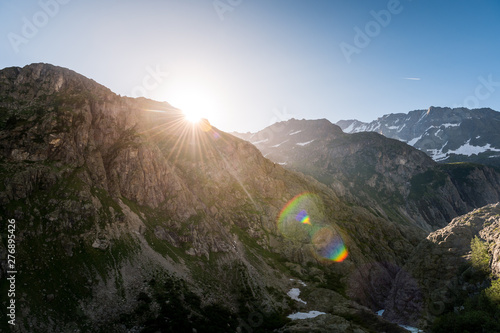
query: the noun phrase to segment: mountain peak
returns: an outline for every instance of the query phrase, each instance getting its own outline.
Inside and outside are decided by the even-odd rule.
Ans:
[[[489,108],[474,109],[441,107],[430,106],[427,110],[417,110],[406,113],[392,114],[383,116],[369,123],[364,123],[353,120],[336,122],[347,133],[351,133],[375,131],[387,137],[402,141],[423,151],[437,161],[442,162],[472,162],[500,166],[500,135],[498,131],[500,124],[500,113]]]
[[[45,63],[35,63],[21,67],[14,67],[6,68],[0,71],[0,79],[3,84],[0,89],[15,90],[20,90],[24,93],[26,93],[28,98],[43,95],[50,95],[64,90],[85,91],[95,94],[114,94],[107,88],[88,78],[69,69]],[[35,89],[37,93],[34,95]]]

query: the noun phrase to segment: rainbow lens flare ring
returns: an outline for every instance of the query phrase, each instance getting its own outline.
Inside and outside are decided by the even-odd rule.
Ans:
[[[297,214],[296,219],[296,220],[304,224],[307,224],[311,225],[310,218],[306,211],[304,210],[302,210]]]
[[[323,208],[323,203],[320,197],[310,192],[302,192],[291,199],[282,209],[278,217],[278,230],[284,237],[298,241],[311,244],[311,248],[314,256],[323,261],[336,262],[343,262],[348,256],[348,251],[342,237],[328,221],[325,217]]]
[[[348,256],[348,252],[346,247],[340,234],[331,227],[330,226],[318,228],[312,237],[312,244],[315,250],[315,253],[323,259],[325,259],[336,262],[341,262],[345,260]]]
[[[324,218],[321,209],[321,201],[318,196],[310,192],[303,192],[292,198],[283,208],[280,212],[277,223],[279,232],[285,237],[306,242],[310,242],[310,234],[312,227],[312,221]]]

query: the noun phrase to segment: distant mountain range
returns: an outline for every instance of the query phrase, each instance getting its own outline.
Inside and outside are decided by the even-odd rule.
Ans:
[[[437,162],[472,162],[490,165],[500,166],[500,112],[487,108],[479,109],[431,107],[427,110],[418,110],[407,113],[387,114],[369,123],[365,123],[357,120],[341,120],[336,123],[345,133],[376,132],[390,138],[402,141],[426,153]]]
[[[345,133],[337,126],[325,119],[315,120],[291,120],[274,124],[256,133],[234,134],[252,143],[262,152],[264,156],[288,169],[301,172],[312,177],[330,187],[340,196],[359,205],[367,205],[378,214],[395,221],[406,221],[412,224],[417,224],[428,232],[444,226],[453,218],[481,206],[500,201],[500,173],[493,167],[467,163],[442,165],[437,163],[424,153],[405,143],[373,132]]]

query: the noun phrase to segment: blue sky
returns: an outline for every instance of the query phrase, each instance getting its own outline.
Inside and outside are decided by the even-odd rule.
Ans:
[[[351,0],[297,1],[293,0],[58,0],[24,1],[4,0],[0,4],[0,68],[43,62],[70,68],[108,87],[119,95],[144,96],[169,102],[175,106],[199,111],[216,126],[225,131],[257,131],[274,122],[292,117],[309,119],[326,118],[333,122],[343,119],[371,120],[388,113],[406,112],[431,106],[446,106],[489,107],[500,111],[500,39],[500,1],[428,0],[355,1]]]

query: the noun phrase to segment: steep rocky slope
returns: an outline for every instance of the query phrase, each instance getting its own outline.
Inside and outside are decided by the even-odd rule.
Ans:
[[[465,215],[456,218],[447,226],[430,234],[415,250],[411,258],[398,274],[397,279],[387,303],[384,317],[403,323],[418,325],[424,327],[432,323],[437,316],[441,316],[446,313],[456,313],[457,317],[465,317],[476,326],[469,328],[469,332],[478,331],[498,332],[500,327],[493,325],[493,328],[484,326],[498,320],[500,313],[500,290],[494,295],[486,290],[490,289],[491,280],[496,281],[500,276],[500,203],[477,209]],[[477,237],[477,242],[485,244],[485,272],[476,266],[471,253],[471,242]],[[489,302],[496,303],[497,309],[483,316],[477,315],[479,311],[488,312]],[[469,313],[476,313],[477,317],[473,319]],[[485,300],[484,295],[488,296],[491,300]],[[477,323],[472,321],[482,318]],[[466,330],[465,326],[458,331]],[[484,274],[489,272],[490,276]]]
[[[330,331],[331,322],[341,322],[346,331],[365,332],[377,331],[398,332],[400,328],[376,316],[372,311],[382,307],[398,271],[425,234],[416,227],[393,222],[365,208],[347,203],[326,186],[308,177],[287,170],[263,157],[253,145],[211,127],[207,121],[195,126],[186,122],[179,111],[165,103],[120,97],[95,82],[69,70],[45,64],[35,64],[20,68],[8,68],[0,71],[0,214],[3,229],[9,219],[16,219],[16,332],[193,332],[234,332],[237,328],[265,332],[280,328],[292,332],[302,329],[286,318],[291,312],[321,310],[327,314],[300,323],[325,321],[318,331]],[[6,231],[2,230],[0,273],[0,292],[7,295]],[[348,257],[341,262],[325,250],[347,249]],[[301,301],[294,300],[286,294],[292,288],[302,288]],[[332,297],[317,300],[317,293],[331,293]],[[3,311],[0,315],[1,326],[8,322]],[[9,301],[2,296],[2,308]],[[299,214],[307,223],[299,222]]]
[[[355,120],[342,120],[336,123],[347,133],[370,132],[377,132],[387,137],[400,140],[426,153],[438,162],[469,162],[500,166],[500,113],[488,108],[479,109],[431,107],[427,110],[418,110],[407,113],[401,113],[385,115],[369,123],[365,123]]]
[[[292,120],[275,124],[257,133],[235,134],[251,142],[268,158],[289,169],[299,171],[311,176],[333,189],[339,196],[359,205],[364,205],[391,220],[416,225],[428,231],[445,226],[452,218],[466,213],[475,208],[500,201],[500,173],[492,167],[464,163],[439,165],[422,152],[402,142],[369,132],[346,134],[337,126],[332,124],[327,120]]]

